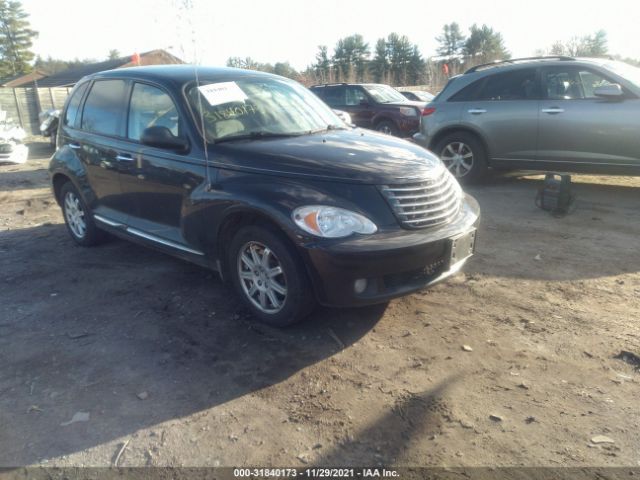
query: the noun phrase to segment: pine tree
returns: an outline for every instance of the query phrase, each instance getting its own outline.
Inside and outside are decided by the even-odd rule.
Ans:
[[[438,54],[444,56],[452,56],[460,53],[465,43],[465,37],[462,33],[459,26],[456,22],[444,25],[443,30],[443,34],[435,39],[441,44],[437,50]]]
[[[33,61],[34,55],[30,50],[33,44],[33,39],[37,36],[37,32],[31,29],[28,19],[28,14],[23,11],[22,4],[18,1],[12,1],[0,0],[0,77],[23,74],[29,72],[32,68],[29,62]]]

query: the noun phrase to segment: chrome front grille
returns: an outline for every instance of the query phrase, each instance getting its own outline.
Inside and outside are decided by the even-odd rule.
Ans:
[[[460,197],[460,188],[457,182],[447,170],[443,168],[439,174],[433,178],[401,185],[388,185],[380,187],[383,194],[391,206],[400,223],[405,227],[413,229],[431,227],[446,223],[453,219],[459,211],[461,202]]]

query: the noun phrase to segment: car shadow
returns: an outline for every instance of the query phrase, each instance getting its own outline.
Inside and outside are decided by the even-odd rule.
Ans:
[[[427,391],[416,393],[405,392],[399,395],[392,408],[373,422],[366,428],[346,441],[330,449],[312,462],[315,467],[376,466],[399,465],[410,456],[413,445],[441,432],[442,400],[451,386],[462,378],[461,374],[453,374]]]
[[[269,327],[252,320],[239,302],[212,272],[129,242],[114,240],[91,250],[72,245],[63,225],[46,225],[26,229],[0,232],[0,363],[4,366],[0,375],[0,466],[28,465],[93,447],[166,421],[186,417],[283,382],[301,370],[330,357],[365,336],[383,316],[386,305],[357,309],[332,310],[320,307],[306,322],[282,330]],[[90,414],[89,421],[66,425],[78,411]],[[149,396],[143,400],[138,397],[143,391]]]

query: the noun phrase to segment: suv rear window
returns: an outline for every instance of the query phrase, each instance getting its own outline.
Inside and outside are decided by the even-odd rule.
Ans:
[[[82,129],[107,135],[114,135],[123,136],[123,131],[124,103],[126,99],[127,85],[124,80],[100,80],[95,82],[90,91],[84,107],[82,119]]]

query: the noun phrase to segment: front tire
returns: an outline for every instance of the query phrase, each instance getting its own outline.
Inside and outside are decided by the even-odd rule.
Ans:
[[[487,163],[487,155],[484,147],[482,143],[476,136],[466,132],[456,132],[447,135],[436,144],[434,151],[453,175],[461,182],[466,183],[478,183],[484,179],[488,170]]]
[[[283,327],[300,321],[312,311],[315,305],[315,300],[303,265],[290,244],[281,234],[260,226],[244,226],[236,233],[231,242],[227,257],[227,270],[230,274],[234,288],[245,304],[258,319],[267,324],[278,327]]]
[[[96,226],[91,213],[88,207],[75,187],[71,182],[67,182],[62,187],[60,191],[60,196],[65,224],[70,235],[74,241],[79,245],[87,247],[95,245],[101,242],[105,235],[103,231],[99,230]]]

